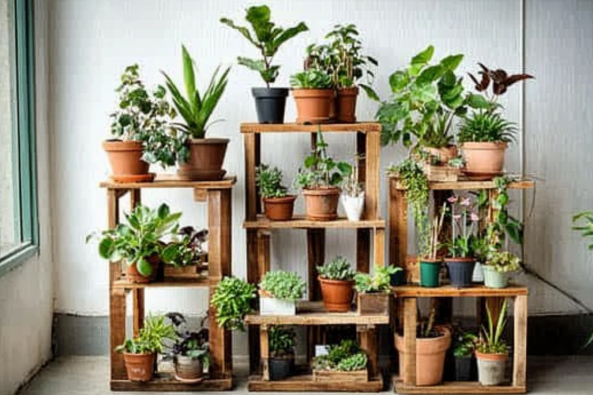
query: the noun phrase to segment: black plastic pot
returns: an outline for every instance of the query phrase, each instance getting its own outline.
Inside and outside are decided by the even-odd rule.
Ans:
[[[475,259],[471,258],[446,258],[445,261],[448,269],[450,281],[452,286],[459,288],[468,287],[472,285],[472,277],[475,264]]]
[[[290,376],[292,372],[294,365],[294,356],[289,357],[276,358],[272,357],[268,359],[269,371],[269,376],[270,380],[282,380]]]
[[[288,88],[252,88],[252,93],[255,100],[258,122],[264,124],[280,124],[284,123],[284,117],[286,102],[286,98],[289,92]]]
[[[398,270],[398,271],[391,275],[390,276],[390,284],[391,286],[395,286],[404,285],[405,283],[405,271],[403,270]]]
[[[472,355],[464,357],[455,357],[455,381],[477,381],[477,366],[475,358]]]

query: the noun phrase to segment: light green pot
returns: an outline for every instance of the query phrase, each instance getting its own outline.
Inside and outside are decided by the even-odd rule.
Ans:
[[[482,265],[482,268],[485,286],[489,288],[496,288],[498,289],[503,288],[507,288],[509,279],[509,274],[504,272],[499,272],[492,268],[487,265]]]

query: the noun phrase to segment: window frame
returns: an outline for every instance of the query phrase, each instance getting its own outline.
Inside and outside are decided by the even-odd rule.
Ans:
[[[19,245],[6,254],[0,257],[0,276],[23,263],[33,256],[39,253],[39,230],[38,217],[36,148],[35,71],[34,4],[34,0],[9,0],[14,3],[15,27],[16,84],[17,105],[16,114],[17,122],[13,129],[13,136],[16,143],[15,149],[18,154],[18,176],[15,180],[18,184],[19,191],[20,237],[21,241]]]

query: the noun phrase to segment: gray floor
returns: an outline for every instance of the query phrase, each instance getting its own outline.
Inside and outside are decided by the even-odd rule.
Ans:
[[[108,361],[107,357],[66,357],[58,359],[47,366],[26,386],[20,391],[19,395],[67,395],[142,394],[134,392],[114,393],[109,392]],[[530,394],[537,394],[562,395],[566,394],[587,395],[593,394],[593,356],[566,356],[562,357],[533,357],[528,360],[528,389]],[[246,370],[244,366],[237,366],[237,384],[234,393],[246,394]]]

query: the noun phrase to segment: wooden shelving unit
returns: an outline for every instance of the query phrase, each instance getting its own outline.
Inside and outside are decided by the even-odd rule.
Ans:
[[[400,320],[403,326],[404,343],[406,348],[404,363],[406,372],[406,376],[393,378],[394,392],[405,394],[497,394],[526,393],[526,351],[528,290],[525,286],[513,285],[503,289],[493,289],[480,285],[460,289],[447,285],[434,288],[424,288],[417,285],[391,287],[400,307]],[[442,309],[441,316],[452,317],[451,300],[455,297],[477,297],[478,315],[482,318],[485,304],[497,310],[504,298],[514,299],[514,325],[513,370],[511,382],[506,385],[488,387],[482,386],[477,382],[446,382],[440,385],[430,386],[416,386],[416,335],[418,299],[424,297],[439,298]],[[389,250],[390,262],[397,264],[405,269],[410,269],[405,261],[409,261],[407,248],[408,242],[407,201],[405,195],[405,190],[395,177],[389,179],[389,217],[390,221]],[[430,186],[436,206],[443,201],[448,191],[455,190],[475,190],[488,189],[490,201],[496,197],[494,181],[460,181],[456,182],[431,182]],[[508,189],[528,189],[534,187],[534,182],[530,180],[522,180],[509,184]],[[491,208],[488,213],[488,218],[492,218],[494,213]]]
[[[113,228],[119,223],[120,199],[129,193],[131,206],[134,207],[141,203],[141,190],[155,188],[188,188],[193,189],[195,201],[206,202],[208,206],[209,251],[208,258],[208,267],[203,277],[196,279],[165,279],[165,281],[145,284],[132,283],[126,280],[119,262],[110,262],[109,290],[110,296],[110,385],[112,391],[216,391],[229,390],[233,387],[230,332],[219,328],[213,311],[209,310],[209,338],[211,361],[210,375],[201,382],[196,384],[183,383],[174,379],[171,374],[159,372],[152,381],[145,383],[128,381],[122,354],[114,352],[115,347],[124,342],[126,335],[126,294],[132,293],[133,315],[133,335],[136,335],[143,324],[144,314],[145,288],[177,287],[204,287],[208,289],[211,296],[218,282],[226,275],[231,275],[231,221],[232,217],[231,196],[233,186],[236,182],[236,177],[228,177],[220,181],[196,182],[179,180],[170,175],[158,175],[153,183],[116,183],[109,181],[103,182],[99,185],[107,190],[108,212],[108,227]]]
[[[384,265],[385,221],[380,218],[378,209],[379,189],[380,125],[375,123],[334,124],[318,125],[283,124],[278,125],[245,123],[240,126],[244,139],[246,212],[244,226],[247,232],[247,275],[249,283],[257,283],[270,268],[271,233],[285,229],[302,229],[306,231],[308,270],[308,294],[310,302],[320,301],[321,295],[315,267],[325,262],[325,235],[327,229],[356,229],[356,271],[368,272],[371,264],[370,247],[375,251],[372,264]],[[356,133],[356,151],[359,156],[359,181],[365,185],[365,207],[361,221],[351,222],[343,218],[325,222],[305,220],[303,215],[297,213],[292,221],[270,221],[262,216],[262,208],[255,181],[255,169],[261,162],[261,135],[265,133],[310,133],[311,147],[315,148],[316,134],[319,129],[324,133]],[[309,370],[283,381],[269,381],[267,375],[267,330],[270,325],[308,325],[308,359],[313,356],[312,352],[318,332],[311,327],[329,325],[356,325],[360,343],[370,356],[372,370],[376,368],[376,340],[375,325],[390,323],[388,317],[360,317],[352,313],[328,313],[320,310],[320,304],[301,304],[296,316],[285,317],[250,315],[247,320],[249,324],[250,368],[252,374],[249,381],[249,391],[346,391],[375,392],[383,389],[383,380],[373,371],[371,381],[362,383],[324,382],[314,382]]]

